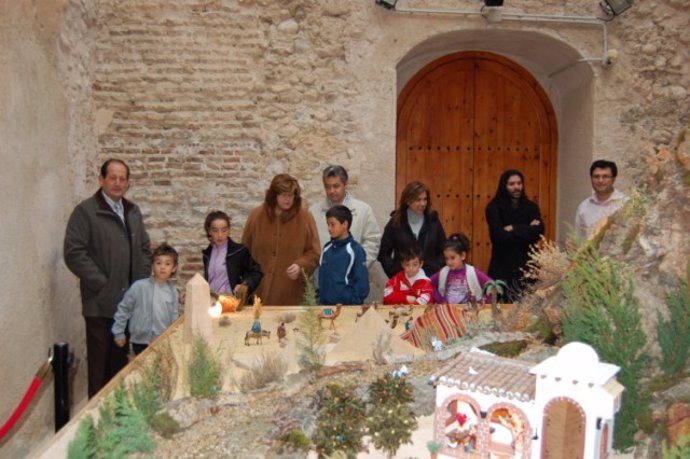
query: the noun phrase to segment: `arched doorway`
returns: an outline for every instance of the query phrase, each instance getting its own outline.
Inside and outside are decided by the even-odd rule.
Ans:
[[[580,459],[584,457],[585,435],[585,425],[586,421],[584,412],[578,403],[568,398],[556,398],[548,403],[544,408],[542,432],[543,436],[541,457],[546,459],[553,458],[563,458]]]
[[[398,99],[396,146],[396,197],[408,181],[420,180],[431,186],[433,206],[439,213],[447,233],[462,231],[472,239],[471,262],[482,270],[487,270],[491,249],[483,211],[495,192],[499,176],[507,168],[517,168],[524,173],[529,197],[540,205],[546,226],[548,238],[553,238],[555,233],[557,129],[553,108],[543,89],[527,70],[507,58],[489,52],[467,51],[444,56],[425,66],[406,84]]]

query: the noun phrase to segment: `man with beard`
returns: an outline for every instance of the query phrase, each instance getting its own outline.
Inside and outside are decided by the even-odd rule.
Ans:
[[[495,196],[488,204],[485,212],[492,245],[492,253],[488,273],[490,278],[505,281],[508,287],[504,300],[514,302],[519,296],[525,286],[526,282],[521,269],[527,264],[530,245],[538,241],[540,237],[544,232],[544,226],[538,205],[534,202],[526,198],[523,174],[517,170],[511,169],[506,171],[501,175]]]

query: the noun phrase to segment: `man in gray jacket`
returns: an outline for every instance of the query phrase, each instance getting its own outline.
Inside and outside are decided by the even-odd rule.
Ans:
[[[125,292],[133,282],[150,276],[150,241],[144,227],[142,215],[137,205],[123,198],[129,187],[129,167],[121,160],[109,159],[102,165],[99,178],[100,189],[91,197],[78,204],[69,219],[64,240],[64,256],[67,267],[79,278],[82,301],[82,313],[85,319],[88,369],[88,393],[91,398],[122,368],[127,364],[127,347],[117,348],[111,330],[115,311]]]
[[[381,236],[381,230],[370,206],[366,203],[353,197],[347,190],[348,174],[344,167],[337,165],[332,165],[325,168],[322,175],[325,193],[325,199],[312,205],[309,209],[315,220],[321,247],[331,240],[326,223],[326,212],[334,205],[344,205],[351,211],[353,218],[350,232],[355,240],[365,249],[367,270],[371,268],[377,258]],[[314,276],[315,284],[318,285],[318,269]]]

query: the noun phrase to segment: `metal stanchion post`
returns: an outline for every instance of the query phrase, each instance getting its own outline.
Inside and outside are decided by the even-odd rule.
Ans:
[[[54,343],[52,365],[53,365],[55,397],[55,432],[59,430],[69,421],[70,415],[69,390],[69,381],[68,383],[70,361],[68,344],[64,342]]]

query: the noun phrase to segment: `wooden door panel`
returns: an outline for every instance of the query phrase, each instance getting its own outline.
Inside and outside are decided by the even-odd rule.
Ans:
[[[433,207],[439,212],[447,234],[461,230],[471,238],[473,246],[467,260],[485,271],[488,266],[491,248],[485,217],[485,207],[494,195],[500,174],[508,168],[519,169],[524,175],[528,196],[539,204],[545,220],[548,237],[553,237],[555,227],[550,217],[555,214],[555,166],[557,133],[553,110],[543,90],[528,72],[513,62],[495,54],[479,52],[464,52],[443,57],[425,67],[406,86],[399,97],[396,164],[396,197],[408,182],[419,179],[431,187]]]
[[[545,407],[543,428],[542,457],[546,459],[553,458],[564,458],[581,459],[584,454],[585,426],[585,417],[581,407],[571,400],[554,400]]]

